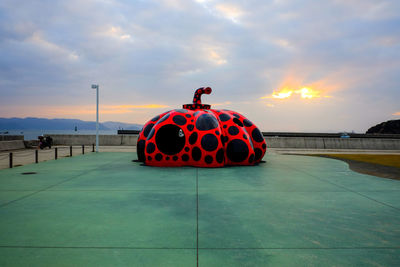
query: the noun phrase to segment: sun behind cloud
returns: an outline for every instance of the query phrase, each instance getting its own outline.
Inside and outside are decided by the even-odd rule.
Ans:
[[[322,96],[322,90],[319,90],[313,89],[309,87],[301,87],[300,89],[285,87],[283,88],[278,90],[274,90],[272,94],[270,95],[264,96],[259,99],[289,99],[293,97],[298,96],[302,99],[310,99],[324,97],[332,97],[330,96],[325,96],[327,95]]]

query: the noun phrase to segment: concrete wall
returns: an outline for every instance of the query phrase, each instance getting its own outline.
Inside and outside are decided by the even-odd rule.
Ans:
[[[357,149],[380,150],[400,150],[400,139],[389,139],[367,138],[328,138],[306,137],[266,137],[267,147],[276,148],[290,148],[313,149]]]
[[[0,141],[5,141],[20,140],[24,140],[24,136],[22,135],[0,135]]]
[[[0,151],[10,150],[23,149],[25,148],[24,141],[22,140],[15,140],[11,141],[0,141]]]
[[[90,145],[95,144],[96,136],[94,135],[74,135],[46,134],[45,136],[50,135],[53,139],[53,145]],[[104,146],[118,146],[122,145],[129,146],[136,146],[138,135],[99,135],[99,145]]]
[[[380,150],[400,150],[400,139],[390,139],[368,138],[332,138],[310,137],[266,137],[267,146],[271,148],[289,148],[312,149],[357,149]],[[95,135],[51,135],[55,145],[91,145],[95,143]],[[132,146],[136,146],[138,135],[99,135],[99,144],[105,146],[117,146],[121,145]]]

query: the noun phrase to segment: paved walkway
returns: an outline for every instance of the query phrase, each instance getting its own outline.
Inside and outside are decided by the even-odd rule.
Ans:
[[[198,168],[165,168],[147,167],[131,160],[137,156],[133,153],[92,153],[73,157],[22,166],[17,168],[0,170],[0,266],[285,266],[400,266],[400,181],[385,179],[364,175],[350,171],[347,164],[341,161],[323,158],[273,154],[267,154],[264,159],[268,162],[252,167],[229,167],[216,169]]]

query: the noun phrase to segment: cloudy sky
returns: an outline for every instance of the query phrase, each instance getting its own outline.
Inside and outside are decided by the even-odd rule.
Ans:
[[[51,0],[26,1],[21,0],[1,0],[0,5],[0,117],[23,117],[76,118],[84,120],[95,120],[95,91],[90,88],[92,83],[100,84],[100,121],[116,121],[141,123],[166,110],[177,108],[192,101],[194,89],[209,85],[213,90],[212,94],[203,96],[203,103],[240,112],[254,122],[262,131],[349,131],[364,132],[371,126],[383,121],[400,118],[400,1],[370,0],[236,0],[228,1],[206,0]]]

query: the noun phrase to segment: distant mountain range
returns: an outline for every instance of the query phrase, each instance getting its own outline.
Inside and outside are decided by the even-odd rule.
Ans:
[[[0,118],[0,131],[15,130],[74,130],[76,126],[77,130],[96,130],[96,122],[88,121],[84,121],[76,119],[54,119],[38,118],[28,117],[26,118]],[[133,124],[118,122],[109,121],[107,122],[99,123],[99,130],[117,130],[121,129],[130,130],[140,130],[143,126],[139,124]]]

